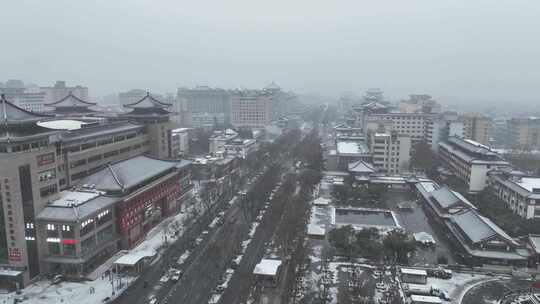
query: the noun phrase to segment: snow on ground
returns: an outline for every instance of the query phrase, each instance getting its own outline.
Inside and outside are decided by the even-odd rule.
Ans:
[[[77,282],[63,282],[55,286],[48,280],[39,281],[30,285],[23,289],[21,296],[14,293],[0,294],[0,303],[12,303],[14,298],[25,298],[24,303],[31,304],[65,303],[66,304],[91,304],[100,303],[107,297],[113,298],[112,291],[112,285],[107,276],[103,280],[100,275],[95,280],[91,281]],[[174,242],[183,232],[183,226],[185,221],[191,216],[201,214],[204,209],[203,204],[199,201],[195,201],[195,203],[186,208],[184,212],[165,219],[150,231],[142,242],[134,248],[128,251],[124,251],[122,256],[129,255],[145,256],[152,257],[159,253],[160,248],[164,246],[166,239],[168,244]],[[114,280],[115,292],[115,296],[121,294],[136,277],[121,276],[122,278],[116,277]],[[156,258],[153,263],[157,262],[160,258]],[[177,235],[174,234],[178,231]]]
[[[189,257],[191,253],[191,251],[190,250],[186,250],[179,258],[177,261],[177,264],[180,265],[184,264],[185,262]]]
[[[251,228],[249,232],[249,237],[252,238],[255,233],[257,228],[259,224],[258,222],[253,222]]]
[[[483,281],[492,278],[486,275],[466,273],[453,272],[452,279],[443,279],[431,277],[428,277],[427,286],[431,286],[432,288],[436,288],[442,291],[446,291],[451,299],[456,299],[465,287],[476,282]]]
[[[194,210],[197,214],[201,214],[200,209],[204,207],[200,201],[198,201],[185,209],[186,211],[165,219],[149,231],[144,241],[126,253],[128,255],[151,257],[155,256],[165,245],[175,242],[183,233],[184,228],[184,224],[188,218],[194,214]],[[153,263],[157,262],[160,259],[155,259]],[[178,230],[178,234],[174,233]]]
[[[22,291],[22,295],[17,295],[14,293],[4,294],[0,295],[0,301],[3,303],[11,303],[15,297],[19,298],[23,297],[28,298],[22,303],[29,304],[50,304],[54,303],[77,304],[90,304],[101,303],[103,299],[109,297],[113,299],[111,282],[108,277],[104,279],[98,279],[93,281],[77,282],[63,282],[57,285],[53,285],[47,281],[39,281],[30,285]],[[115,288],[115,296],[117,296],[126,289],[127,285],[135,279],[134,277],[122,277],[120,281],[117,279],[114,280]],[[119,282],[122,288],[117,288]],[[93,293],[90,292],[93,287]]]

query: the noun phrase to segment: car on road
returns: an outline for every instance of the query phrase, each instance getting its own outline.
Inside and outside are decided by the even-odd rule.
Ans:
[[[183,272],[180,270],[175,269],[171,269],[170,272],[170,280],[174,282],[178,282],[179,280],[182,276]]]
[[[209,231],[205,230],[203,232],[202,230],[202,235],[206,236],[207,235],[209,234]]]
[[[166,274],[162,276],[159,281],[162,283],[166,283],[168,282],[170,278],[168,274]]]
[[[64,281],[65,279],[66,278],[62,275],[55,275],[52,280],[52,284],[56,284],[55,285],[60,283]]]
[[[196,246],[200,245],[203,241],[203,238],[199,237],[197,239],[196,237],[195,244]]]
[[[215,288],[215,292],[218,293],[223,293],[225,291],[225,287],[221,285],[219,285]]]
[[[106,298],[102,299],[102,303],[111,303],[111,301],[112,301],[110,297],[104,297]]]
[[[256,222],[261,222],[263,217],[262,215],[258,215],[256,218]]]
[[[148,303],[151,304],[156,304],[158,301],[156,297],[154,296],[152,297],[151,297]]]

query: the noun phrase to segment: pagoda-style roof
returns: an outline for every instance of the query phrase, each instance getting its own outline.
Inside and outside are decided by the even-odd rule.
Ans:
[[[76,107],[84,107],[95,106],[97,103],[88,102],[83,100],[69,92],[69,94],[65,97],[58,101],[46,104],[44,105],[57,108],[62,107],[67,107],[71,108]]]
[[[281,90],[281,87],[278,85],[273,81],[263,89],[270,90]]]
[[[138,109],[142,109],[159,108],[163,109],[172,106],[172,104],[162,102],[152,96],[147,91],[147,95],[140,100],[134,103],[125,105],[123,106],[127,108]]]
[[[93,103],[91,102],[85,101],[74,95],[70,92],[67,96],[58,101],[51,103],[45,104],[46,106],[54,108],[54,112],[58,114],[80,114],[96,112],[88,107],[97,105],[97,103]]]
[[[169,115],[171,114],[166,108],[170,107],[172,104],[162,102],[153,97],[148,93],[145,97],[135,103],[124,105],[124,107],[133,109],[131,111],[122,115],[124,117],[130,118],[141,121],[142,120],[154,120],[158,119],[161,120],[168,119]]]
[[[29,111],[26,110],[17,106],[6,99],[4,93],[0,97],[0,124],[4,126],[17,125],[35,123],[46,118],[52,117],[50,115],[42,114]]]

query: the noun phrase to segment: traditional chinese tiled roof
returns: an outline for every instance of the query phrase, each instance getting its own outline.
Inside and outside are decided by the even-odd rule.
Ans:
[[[140,100],[134,103],[125,105],[123,107],[135,109],[139,108],[166,108],[172,106],[172,104],[162,102],[152,96],[147,91],[147,95]]]
[[[0,123],[5,126],[10,125],[17,125],[29,123],[34,123],[41,120],[52,116],[31,112],[21,108],[8,101],[3,94],[0,97]]]
[[[46,104],[46,106],[51,106],[56,108],[61,107],[87,107],[96,105],[97,103],[88,102],[83,100],[69,92],[69,94],[65,97],[58,101]]]

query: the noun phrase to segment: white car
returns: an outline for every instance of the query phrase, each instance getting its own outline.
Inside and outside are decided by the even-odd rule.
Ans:
[[[149,301],[148,303],[151,304],[156,304],[158,301],[156,297],[154,295]]]
[[[169,280],[170,279],[168,275],[167,274],[165,275],[160,278],[160,282],[163,283],[167,283]]]

